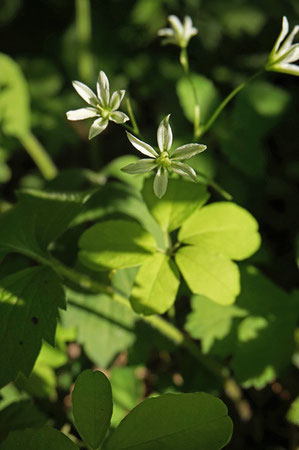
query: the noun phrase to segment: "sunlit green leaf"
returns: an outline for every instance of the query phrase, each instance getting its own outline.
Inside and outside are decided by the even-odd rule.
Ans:
[[[138,223],[122,220],[114,220],[112,221],[107,221],[96,224],[83,233],[79,241],[80,250],[79,255],[80,260],[88,267],[95,270],[105,268],[120,268],[136,266],[142,263],[154,252],[155,246],[155,239],[141,227]]]
[[[172,260],[171,261],[167,255],[160,253],[156,253],[147,260],[140,268],[135,279],[134,287],[131,294],[130,301],[135,312],[147,315],[152,314],[161,314],[168,310],[173,305],[179,285],[179,275],[176,267]]]
[[[185,221],[179,233],[179,241],[186,243],[206,247],[210,250],[223,254],[235,260],[241,260],[248,257],[256,251],[260,244],[260,237],[257,230],[258,226],[257,222],[249,212],[235,204],[230,202],[217,202],[204,207],[197,211]]]
[[[201,294],[222,305],[228,305],[233,303],[240,291],[239,272],[238,267],[230,260],[226,256],[215,253],[204,247],[187,246],[179,249],[175,256],[176,262],[186,281],[190,289],[194,293]]]

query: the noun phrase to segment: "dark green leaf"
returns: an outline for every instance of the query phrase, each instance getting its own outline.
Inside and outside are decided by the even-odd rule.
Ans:
[[[73,450],[79,450],[77,446],[65,435],[56,429],[45,426],[41,428],[28,429],[11,432],[3,444],[0,445],[0,450]]]

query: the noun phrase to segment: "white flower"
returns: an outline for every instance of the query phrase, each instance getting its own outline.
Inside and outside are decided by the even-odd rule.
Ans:
[[[171,28],[164,28],[159,30],[158,33],[159,36],[165,37],[162,42],[162,44],[173,44],[178,46],[182,48],[186,48],[191,38],[199,32],[194,26],[193,28],[192,20],[189,16],[185,16],[183,24],[182,23],[177,16],[171,14],[168,18],[169,23],[170,21]]]
[[[68,111],[66,114],[68,119],[73,121],[96,117],[97,117],[91,126],[89,133],[89,139],[91,139],[99,134],[108,126],[109,119],[118,124],[121,124],[129,120],[129,117],[124,113],[118,110],[121,102],[125,94],[125,90],[116,91],[110,96],[109,82],[106,74],[102,71],[100,71],[97,83],[97,95],[88,87],[84,84],[78,81],[73,81],[73,86],[79,95],[90,105],[89,107]]]
[[[294,39],[299,30],[299,25],[296,25],[291,32],[288,37],[286,37],[289,31],[289,24],[287,18],[284,16],[282,20],[282,27],[281,31],[269,56],[266,66],[266,70],[270,71],[274,71],[286,73],[295,75],[299,76],[299,66],[291,64],[299,60],[299,43],[293,44]]]
[[[161,122],[158,128],[157,137],[159,151],[157,151],[151,146],[140,140],[131,134],[127,132],[128,138],[134,147],[149,158],[141,159],[136,163],[130,164],[121,169],[123,171],[129,174],[138,174],[147,172],[157,169],[153,186],[155,195],[160,198],[166,193],[169,172],[173,172],[186,177],[196,182],[198,181],[195,170],[188,165],[181,162],[181,160],[188,159],[203,151],[207,148],[206,145],[192,143],[181,146],[171,151],[173,137],[171,128],[169,124],[169,119],[170,115],[167,115]]]

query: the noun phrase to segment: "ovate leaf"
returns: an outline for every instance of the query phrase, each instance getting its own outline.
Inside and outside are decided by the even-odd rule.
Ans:
[[[32,369],[41,347],[43,338],[54,346],[54,341],[58,312],[58,307],[65,308],[65,296],[58,277],[50,268],[34,267],[16,273],[5,278],[0,281],[0,368],[0,386],[4,385],[15,378],[19,371],[28,376]]]
[[[101,371],[93,371],[89,369],[82,372],[76,380],[75,387],[72,396],[73,413],[76,427],[81,437],[85,443],[93,449],[97,449],[104,438],[110,423],[112,412],[112,393],[110,384],[106,376]]]
[[[97,270],[104,268],[120,268],[136,266],[143,263],[155,250],[155,239],[137,223],[123,220],[115,220],[113,221],[107,221],[96,224],[83,233],[79,241],[80,250],[79,255],[80,260],[88,267],[92,269]]]
[[[83,345],[85,353],[95,364],[106,369],[118,353],[127,349],[135,340],[135,319],[134,314],[131,309],[119,304],[110,297],[103,295],[89,295],[67,290],[68,307],[66,311],[61,312],[62,321],[65,326],[76,326],[78,332],[77,337],[78,342]]]
[[[166,394],[156,398],[147,399],[131,411],[128,415],[119,425],[108,441],[105,450],[138,450],[176,449],[193,450],[218,450],[224,447],[230,439],[232,431],[232,423],[227,414],[227,408],[221,400],[205,393],[193,393],[191,394]]]
[[[144,184],[142,195],[151,213],[160,225],[163,230],[170,232],[180,227],[185,220],[197,209],[207,202],[209,195],[204,185],[188,182],[182,179],[171,179],[169,180],[166,194],[160,199],[155,196],[153,192],[151,179],[147,179]]]
[[[299,396],[297,396],[297,397],[292,403],[287,413],[287,420],[291,423],[297,426],[299,426]]]
[[[240,290],[239,271],[237,265],[223,255],[212,252],[206,248],[187,246],[179,249],[175,256],[176,262],[186,281],[190,289],[194,293],[201,294],[222,305],[228,305],[233,303]]]
[[[202,246],[236,260],[241,260],[248,257],[256,251],[260,244],[260,236],[258,232],[258,224],[252,215],[247,211],[234,203],[228,202],[218,202],[206,206],[196,211],[183,225],[179,233],[179,240],[184,243]]]
[[[65,435],[56,429],[45,426],[41,428],[28,429],[11,432],[5,442],[1,444],[0,449],[3,450],[51,450],[79,450],[79,448]]]
[[[12,136],[21,137],[29,132],[30,126],[30,118],[29,95],[26,81],[17,63],[8,56],[0,52],[0,65],[1,69],[0,74],[0,123],[4,134]]]
[[[185,77],[180,79],[177,84],[177,93],[181,106],[186,117],[192,124],[194,120],[194,112],[195,102],[194,89],[195,89],[200,109],[200,124],[206,123],[218,105],[219,101],[219,94],[212,81],[201,75],[193,74],[189,77]]]
[[[146,315],[155,314],[161,314],[165,312],[173,305],[179,285],[179,275],[175,265],[168,256],[162,253],[157,253],[150,257],[140,268],[137,274],[130,299],[131,304],[134,310],[138,313]]]

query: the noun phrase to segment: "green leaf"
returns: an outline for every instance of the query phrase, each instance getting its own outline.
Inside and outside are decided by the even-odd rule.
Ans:
[[[112,298],[105,295],[89,295],[67,290],[68,308],[60,313],[64,326],[76,326],[78,332],[77,339],[84,347],[84,351],[93,362],[100,367],[107,368],[118,353],[127,349],[135,340],[135,335],[134,331],[135,325],[135,318],[131,308],[127,308],[115,302]]]
[[[297,397],[292,403],[287,413],[286,417],[289,422],[297,426],[299,426],[299,396],[297,396]]]
[[[79,450],[79,448],[65,435],[56,429],[45,426],[40,428],[28,429],[11,432],[5,442],[0,445],[1,450],[49,450]]]
[[[73,413],[76,427],[81,437],[87,445],[96,450],[100,445],[104,438],[109,426],[112,414],[112,393],[110,383],[105,375],[101,372],[88,369],[82,372],[77,379],[75,385],[72,395],[72,399]]]
[[[179,274],[175,265],[171,259],[166,255],[161,253],[157,253],[150,257],[140,268],[137,274],[130,299],[131,304],[135,312],[146,315],[155,314],[162,314],[168,310],[173,305],[179,285]]]
[[[204,353],[207,353],[213,345],[215,341],[223,339],[230,331],[235,317],[245,317],[248,312],[236,306],[225,306],[217,304],[206,297],[197,295],[191,298],[191,305],[192,311],[187,317],[185,328],[194,339],[201,339],[201,346]]]
[[[0,371],[0,386],[4,385],[15,378],[19,371],[28,376],[32,369],[41,347],[43,338],[53,346],[58,313],[58,307],[65,308],[65,296],[58,277],[51,269],[40,267],[33,267],[16,273],[5,278],[0,281],[0,366],[5,367],[5,371]]]
[[[194,90],[195,88],[200,108],[200,124],[206,123],[218,105],[219,101],[219,94],[212,81],[201,75],[193,74],[189,77],[185,77],[180,79],[177,84],[177,93],[182,108],[186,118],[193,123],[194,121],[194,106],[195,108]]]
[[[36,255],[47,256],[46,251],[49,244],[65,231],[74,217],[78,214],[87,198],[89,194],[75,194],[51,193],[35,190],[28,190],[18,193],[19,201],[16,206],[1,216],[0,223],[0,248],[7,252],[17,252],[33,257]]]
[[[250,256],[260,247],[260,236],[258,233],[258,225],[256,221],[250,213],[244,209],[233,203],[227,202],[219,202],[208,205],[197,211],[183,224],[178,237],[181,242],[198,246],[202,246],[217,253],[220,253],[236,260],[241,260]]]
[[[0,123],[4,134],[11,136],[21,137],[29,132],[30,128],[30,118],[29,95],[26,81],[17,63],[8,56],[0,52],[0,65],[1,69],[0,74]]]
[[[163,230],[170,232],[180,227],[185,220],[198,208],[199,208],[208,200],[209,196],[205,186],[185,181],[181,179],[169,179],[167,192],[160,200],[154,195],[152,187],[152,179],[150,178],[145,181],[142,193],[144,199],[151,213],[160,225]]]
[[[144,401],[130,412],[127,417],[123,420],[108,441],[105,450],[137,449],[142,450],[170,449],[199,450],[218,450],[224,447],[230,439],[232,431],[232,423],[227,414],[227,408],[221,400],[208,394],[202,393],[194,393],[190,394],[166,394],[156,398],[151,398]]]
[[[240,291],[239,272],[238,267],[233,262],[223,255],[215,253],[206,248],[191,246],[186,246],[179,249],[175,257],[176,262],[186,281],[190,289],[194,293],[203,295],[218,303],[224,305],[232,304]]]
[[[155,239],[141,227],[138,223],[122,220],[114,220],[112,221],[107,221],[96,224],[84,232],[79,241],[80,252],[79,257],[83,264],[94,270],[100,270],[104,268],[121,268],[137,266],[141,264],[154,252],[155,246]]]
[[[144,386],[142,380],[137,377],[138,368],[134,367],[113,367],[110,376],[110,381],[112,389],[113,401],[113,413],[111,421],[112,426],[116,427],[119,423],[128,413],[132,409],[141,401],[144,393]]]

